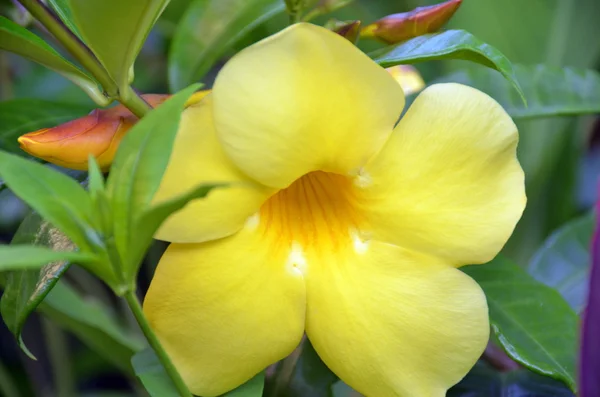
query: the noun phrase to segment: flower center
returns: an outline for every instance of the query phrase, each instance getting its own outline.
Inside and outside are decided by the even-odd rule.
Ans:
[[[360,239],[358,233],[362,220],[354,204],[356,200],[355,189],[352,179],[338,174],[317,171],[306,174],[286,188],[279,191],[263,204],[255,221],[265,237],[270,239],[276,247],[284,249],[295,266],[302,267],[306,258],[313,255],[334,254],[351,247],[359,252],[367,246]]]

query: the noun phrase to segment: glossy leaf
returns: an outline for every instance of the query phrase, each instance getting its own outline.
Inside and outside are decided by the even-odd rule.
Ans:
[[[574,397],[574,394],[562,383],[547,377],[541,376],[525,369],[504,373],[499,372],[491,368],[483,362],[479,362],[469,373],[466,377],[455,386],[448,391],[447,397],[558,397]]]
[[[175,91],[200,80],[229,48],[253,29],[275,15],[284,11],[285,7],[283,0],[193,0],[179,23],[171,44],[168,62],[170,89]]]
[[[179,393],[153,350],[148,347],[133,356],[131,361],[135,374],[140,380],[151,397],[178,397]]]
[[[588,287],[588,276],[590,265],[590,248],[594,227],[594,217],[592,213],[569,222],[552,234],[534,256],[528,268],[528,272],[539,281],[557,290],[576,312],[580,313],[584,309]]]
[[[5,273],[4,291],[0,299],[0,311],[3,320],[18,341],[24,352],[31,356],[31,354],[24,344],[21,338],[21,330],[27,318],[38,306],[58,281],[64,272],[68,269],[70,262],[63,260],[59,260],[48,264],[40,269],[15,271]],[[12,240],[11,244],[31,244],[65,250],[73,249],[72,243],[60,232],[42,219],[37,213],[31,212],[23,221],[16,232]]]
[[[512,117],[520,119],[600,113],[600,74],[593,70],[553,67],[546,65],[525,65],[513,64],[515,75],[520,83],[528,103],[526,107],[512,88],[509,82],[493,71],[485,69],[477,69],[461,70],[439,80],[440,82],[451,81],[468,85],[486,92],[499,102]]]
[[[132,243],[128,248],[129,257],[126,263],[129,264],[126,270],[126,279],[134,278],[148,247],[151,243],[153,236],[163,222],[173,213],[181,209],[192,200],[204,198],[212,189],[217,188],[224,187],[224,185],[214,184],[207,184],[198,186],[183,194],[175,198],[158,204],[141,213],[139,217],[135,221],[135,233],[131,235]]]
[[[596,211],[597,213],[595,218],[594,233],[591,245],[591,259],[592,259],[587,299],[585,310],[583,314],[582,339],[580,351],[579,372],[579,384],[582,397],[592,397],[598,394],[600,386],[600,379],[598,376],[600,372],[600,340],[598,337],[600,333],[600,224],[598,216],[600,213],[600,198],[596,204]]]
[[[264,371],[263,371],[242,385],[235,389],[227,393],[226,393],[224,397],[261,397],[263,393],[264,385],[265,375]]]
[[[489,308],[491,326],[496,336],[509,356],[526,367],[536,372],[565,382],[571,389],[575,391],[575,366],[579,318],[557,291],[537,281],[520,267],[502,257],[498,257],[493,261],[485,265],[469,266],[461,268],[481,286],[486,295]]]
[[[15,194],[26,202],[44,218],[64,232],[83,252],[91,246],[89,238],[95,235],[91,221],[92,205],[89,195],[76,181],[61,173],[37,163],[0,151],[0,176]]]
[[[111,167],[109,177],[107,181],[107,191],[110,199],[114,223],[114,234],[118,250],[122,255],[130,248],[133,234],[138,232],[135,228],[135,220],[142,212],[147,210],[155,193],[158,188],[168,163],[177,131],[182,110],[186,101],[199,85],[194,85],[174,95],[161,105],[144,116],[123,138]],[[125,264],[130,269],[138,264]]]
[[[37,36],[26,29],[4,17],[0,16],[0,50],[4,50],[15,53],[40,64],[59,73],[79,86],[93,99],[97,101],[103,101],[103,96],[96,82],[85,73],[65,59],[44,41]]]
[[[81,35],[76,25],[75,24],[72,11],[68,2],[70,0],[48,0],[48,3],[56,13],[64,24],[75,34],[81,39]]]
[[[123,92],[128,85],[129,81],[130,70],[146,38],[158,17],[168,2],[167,0],[69,0],[68,4],[71,10],[75,24],[85,42],[92,50]]]
[[[394,46],[388,47],[369,54],[377,63],[384,67],[388,67],[400,64],[412,64],[420,62],[435,60],[464,60],[478,63],[501,73],[511,84],[525,103],[525,97],[515,74],[513,67],[508,59],[497,49],[485,43],[466,31],[460,30],[449,30],[444,32],[419,36]]]
[[[13,100],[0,102],[0,149],[22,155],[26,155],[19,147],[17,138],[23,134],[45,128],[49,128],[64,123],[82,116],[91,110],[86,106],[82,106],[71,104],[65,104],[48,101],[33,99],[17,99]]]

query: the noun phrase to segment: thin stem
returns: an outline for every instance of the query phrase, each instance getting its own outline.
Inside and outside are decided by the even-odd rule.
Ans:
[[[20,395],[17,387],[7,370],[0,361],[0,394],[7,397],[19,397]]]
[[[87,46],[75,35],[42,3],[38,0],[19,0],[24,7],[51,33],[84,68],[90,72],[93,76],[103,87],[109,96],[114,98],[118,96],[118,89],[117,85]]]
[[[192,397],[192,395],[164,349],[148,323],[136,294],[133,290],[129,290],[123,295],[128,304],[142,331],[151,347],[157,355],[167,373],[173,382],[182,397]]]
[[[141,118],[151,109],[150,105],[133,90],[131,86],[128,86],[125,92],[121,93],[119,100],[125,106],[133,113],[139,118]]]
[[[52,322],[46,318],[42,318],[42,325],[46,343],[46,346],[52,369],[54,384],[54,390],[57,396],[71,397],[76,395],[75,381],[72,374],[72,367],[69,355],[67,341],[64,332],[60,329]]]

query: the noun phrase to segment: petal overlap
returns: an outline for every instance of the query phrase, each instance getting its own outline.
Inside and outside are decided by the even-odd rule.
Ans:
[[[368,220],[373,238],[440,257],[455,265],[484,263],[492,259],[506,243],[522,213],[526,202],[523,171],[516,157],[518,135],[516,126],[500,105],[484,93],[469,87],[457,84],[438,84],[428,88],[419,95],[395,129],[385,147],[363,170],[358,179],[361,188],[360,210]]]
[[[213,89],[215,121],[217,132],[225,151],[235,164],[251,177],[268,186],[284,188],[306,173],[319,170],[351,175],[383,147],[404,106],[404,95],[401,88],[385,70],[376,64],[346,39],[322,27],[301,23],[292,26],[240,52],[229,61],[219,73]]]
[[[348,253],[346,257],[333,257],[310,269],[307,275],[307,335],[320,357],[341,379],[365,396],[388,397],[443,397],[448,389],[465,376],[484,350],[489,336],[488,309],[483,291],[472,279],[457,269],[442,263],[438,259],[387,244],[373,241],[361,252]]]
[[[247,219],[258,210],[263,203],[274,191],[255,182],[242,173],[225,155],[216,137],[212,115],[212,101],[210,95],[197,104],[189,107],[183,113],[170,161],[160,186],[153,201],[158,202],[177,196],[202,183],[219,182],[232,183],[226,188],[216,189],[204,199],[191,202],[180,211],[171,215],[161,227],[155,237],[159,239],[179,243],[200,242],[219,238],[230,235],[241,229]]]
[[[205,397],[220,395],[240,385],[270,365],[291,353],[299,343],[303,335],[305,319],[305,287],[303,277],[294,267],[285,266],[285,257],[262,238],[262,233],[246,228],[233,236],[215,241],[198,244],[171,244],[161,259],[144,303],[144,311],[164,347],[192,392]]]

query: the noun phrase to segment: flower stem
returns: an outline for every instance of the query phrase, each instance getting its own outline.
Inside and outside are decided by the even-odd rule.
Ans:
[[[130,290],[123,295],[139,325],[149,344],[156,354],[168,375],[171,379],[179,393],[183,397],[192,397],[192,395],[178,372],[155,334],[151,328],[144,314],[140,303],[134,290]]]
[[[89,48],[72,32],[59,19],[48,7],[39,0],[19,0],[22,5],[61,43],[64,47],[101,85],[109,98],[117,99],[120,102],[140,118],[148,112],[151,108],[129,85],[124,92],[120,92],[119,88],[115,82],[104,67]]]
[[[52,34],[83,67],[99,82],[110,97],[116,97],[118,94],[118,88],[115,82],[86,45],[74,34],[39,0],[19,0],[24,7]]]

